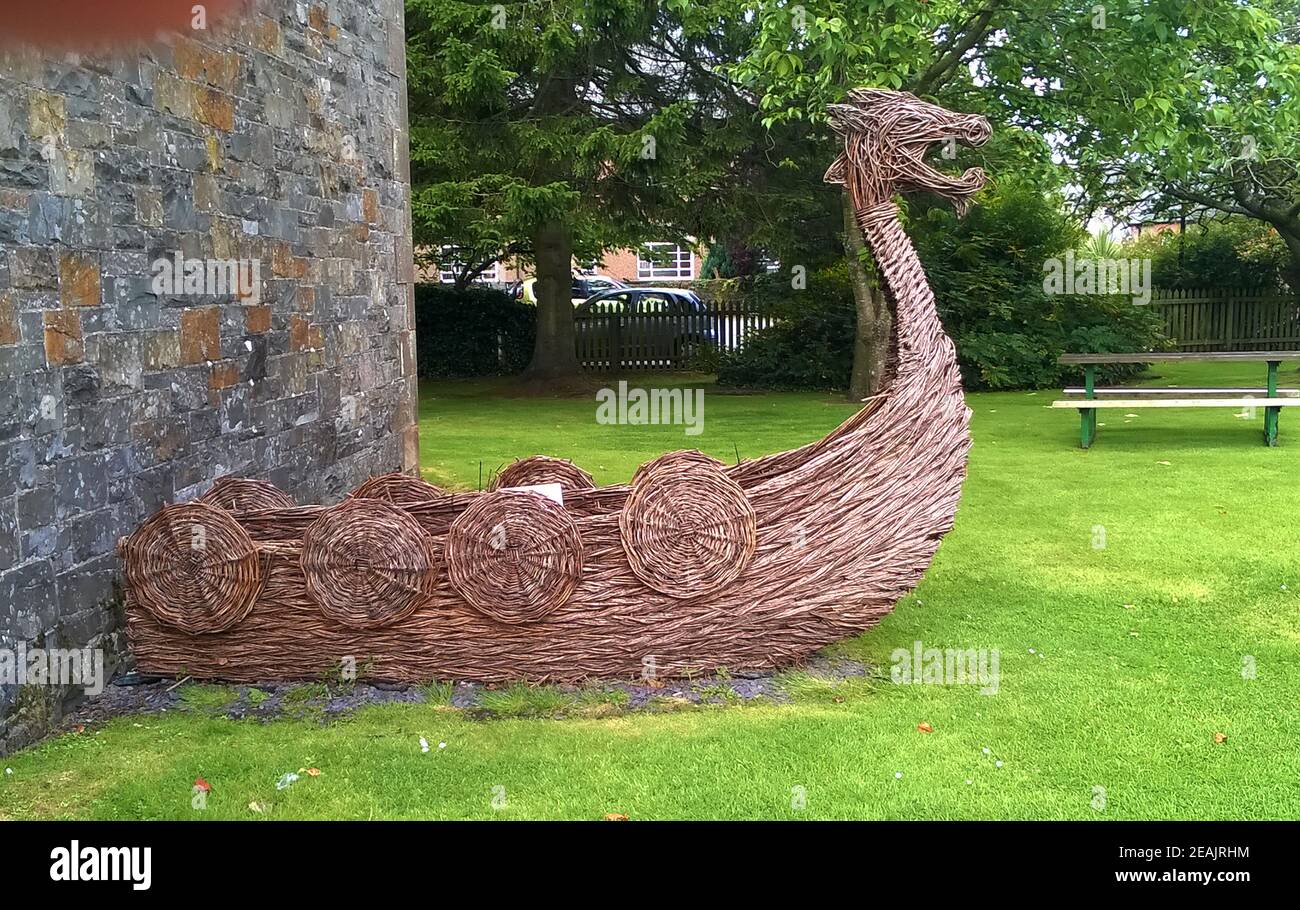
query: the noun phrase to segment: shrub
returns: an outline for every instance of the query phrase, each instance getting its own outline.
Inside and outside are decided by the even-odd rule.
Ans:
[[[747,295],[752,307],[776,320],[771,327],[749,334],[741,351],[724,352],[718,361],[719,385],[784,390],[810,389],[829,390],[845,388],[851,367],[855,312],[846,266],[809,273],[807,289],[792,292],[789,277],[763,275],[752,279],[739,279],[738,292]]]
[[[420,377],[464,377],[518,373],[527,367],[533,352],[536,327],[536,307],[515,300],[500,290],[477,287],[459,290],[441,284],[419,284],[416,289],[417,366]]]
[[[1230,216],[1200,224],[1188,223],[1185,233],[1170,231],[1144,234],[1125,243],[1123,256],[1151,259],[1153,283],[1157,288],[1200,289],[1220,287],[1257,288],[1262,291],[1280,291],[1286,288],[1290,257],[1285,243],[1274,228],[1259,221],[1238,216]]]
[[[1055,359],[1064,352],[1122,352],[1158,349],[1165,345],[1159,315],[1122,297],[1048,295],[1043,288],[1044,262],[1077,245],[1084,235],[1056,198],[1046,196],[1034,185],[1008,180],[985,192],[968,217],[960,221],[945,207],[919,205],[912,210],[908,227],[936,296],[939,314],[956,347],[965,386],[969,389],[1043,388],[1078,379],[1076,369],[1059,367]],[[719,384],[776,389],[844,389],[850,377],[856,314],[846,268],[842,265],[810,274],[807,290],[791,292],[787,278],[759,277],[746,286],[743,278],[730,293],[752,293],[757,305],[777,318],[775,325],[751,336],[742,351],[724,356],[719,371]],[[1102,381],[1118,382],[1142,370],[1141,364],[1100,368]],[[709,282],[713,286],[731,286],[732,282]]]

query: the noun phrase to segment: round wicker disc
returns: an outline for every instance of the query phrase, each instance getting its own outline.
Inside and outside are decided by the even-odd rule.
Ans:
[[[499,491],[482,495],[452,523],[447,537],[446,554],[450,583],[467,602],[485,615],[502,623],[523,623],[541,620],[569,600],[580,579],[583,563],[582,544],[576,525],[562,506],[539,494],[526,491]]]
[[[696,459],[680,458],[661,462],[650,470],[640,470],[619,518],[622,545],[633,572],[651,589],[680,599],[711,593],[734,580],[745,569],[756,547],[756,514],[743,489],[715,466]]]
[[[302,541],[301,566],[309,595],[325,615],[350,628],[365,629],[381,627],[404,618],[432,597],[437,579],[437,561],[432,537],[408,514],[395,505],[372,499],[349,499],[329,509],[308,527]]]
[[[642,477],[661,468],[685,465],[699,465],[705,468],[719,468],[723,467],[723,462],[697,450],[681,450],[665,453],[641,465],[634,474],[633,483],[635,483]]]
[[[216,480],[212,488],[198,500],[237,513],[252,511],[286,508],[294,508],[297,504],[291,497],[267,481],[229,476],[225,476]]]
[[[351,494],[352,498],[382,500],[402,506],[434,501],[448,495],[437,486],[403,473],[391,473],[370,478]]]
[[[570,461],[542,455],[534,455],[514,462],[497,474],[491,486],[492,490],[510,487],[558,483],[566,493],[594,489],[596,485],[591,475]]]
[[[166,506],[126,540],[123,552],[127,580],[136,601],[160,622],[191,634],[221,632],[241,622],[251,611],[262,586],[262,574],[257,551],[249,536],[230,514],[214,506],[195,502],[189,504]]]

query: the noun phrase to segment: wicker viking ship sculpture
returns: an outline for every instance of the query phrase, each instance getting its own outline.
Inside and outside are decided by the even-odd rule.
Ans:
[[[198,502],[167,507],[123,540],[130,642],[142,671],[241,681],[318,676],[351,661],[374,679],[413,681],[436,679],[570,681],[588,677],[669,676],[711,668],[759,669],[794,663],[832,641],[872,627],[918,582],[955,516],[969,448],[968,419],[952,343],[943,332],[920,262],[900,223],[894,195],[920,189],[946,196],[962,211],[985,178],[978,168],[950,177],[922,162],[929,145],[952,138],[979,146],[990,132],[983,117],[954,114],[905,93],[863,89],[831,109],[845,148],[825,177],[846,186],[897,312],[891,362],[882,392],[827,437],[798,449],[728,466],[699,452],[672,452],[643,465],[628,484],[598,488],[586,472],[569,462],[534,455],[505,468],[489,492],[450,493],[401,474],[375,478],[333,507],[299,506],[262,481],[225,480]]]

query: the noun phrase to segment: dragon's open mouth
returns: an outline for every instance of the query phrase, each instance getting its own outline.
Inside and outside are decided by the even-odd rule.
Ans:
[[[846,152],[827,173],[827,182],[846,183],[849,167],[855,167],[866,176],[858,184],[884,198],[858,200],[862,202],[883,201],[897,189],[931,191],[951,200],[960,215],[969,207],[970,197],[984,185],[986,178],[981,168],[969,168],[960,175],[948,175],[924,161],[924,157],[937,143],[951,149],[952,139],[975,148],[985,143],[991,134],[991,126],[982,115],[957,114],[903,92],[875,89],[859,89],[849,92],[844,103],[828,106],[831,127],[846,138]]]

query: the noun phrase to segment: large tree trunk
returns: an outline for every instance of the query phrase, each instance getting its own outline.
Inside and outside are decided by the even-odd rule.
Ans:
[[[1274,224],[1287,247],[1290,258],[1289,266],[1285,269],[1285,277],[1294,296],[1300,301],[1300,222],[1292,225],[1280,225]]]
[[[865,245],[854,207],[846,191],[842,198],[844,222],[844,243],[848,261],[848,270],[855,300],[856,320],[852,367],[848,395],[850,400],[859,401],[877,392],[883,384],[889,351],[893,317],[884,291],[876,277],[868,273],[862,262]]]
[[[579,373],[575,342],[574,318],[572,300],[572,237],[566,224],[557,221],[544,224],[534,235],[537,272],[534,292],[537,299],[537,329],[533,358],[525,374],[526,378],[547,380],[575,376]]]

